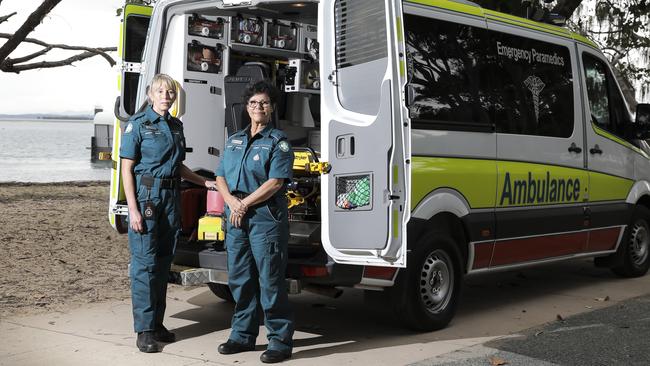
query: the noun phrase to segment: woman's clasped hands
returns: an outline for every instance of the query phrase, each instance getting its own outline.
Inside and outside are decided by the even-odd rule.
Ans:
[[[233,197],[229,205],[231,211],[230,218],[230,223],[237,228],[241,227],[242,220],[248,209],[248,207],[240,198]]]

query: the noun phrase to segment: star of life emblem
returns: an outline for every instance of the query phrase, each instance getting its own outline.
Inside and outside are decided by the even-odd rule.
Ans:
[[[539,96],[541,92],[545,87],[545,83],[537,76],[531,75],[524,82],[525,86],[531,91],[533,97],[533,101],[536,120],[538,123],[539,119],[539,106],[540,102],[539,100]]]

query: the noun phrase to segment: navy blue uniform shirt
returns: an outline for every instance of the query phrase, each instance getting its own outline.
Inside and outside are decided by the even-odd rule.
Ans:
[[[120,157],[135,160],[134,173],[138,175],[147,175],[159,178],[171,178],[179,175],[179,166],[185,158],[185,141],[182,123],[168,113],[163,116],[158,115],[150,105],[144,111],[132,116],[123,133],[120,151]]]
[[[245,129],[237,132],[230,136],[226,142],[223,156],[220,164],[214,175],[224,177],[231,192],[252,193],[270,178],[285,179],[285,184],[292,176],[292,171],[294,155],[285,133],[278,129],[273,128],[270,124],[250,139],[250,125]],[[280,189],[275,195],[284,195],[284,189]]]

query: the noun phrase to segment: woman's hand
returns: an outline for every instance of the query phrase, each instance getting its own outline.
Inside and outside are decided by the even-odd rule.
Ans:
[[[133,209],[129,209],[129,223],[131,228],[134,232],[141,233],[144,231],[144,224],[142,216],[137,208]]]
[[[216,181],[207,180],[204,182],[204,186],[208,189],[213,190],[218,190]]]
[[[232,225],[237,228],[241,227],[242,219],[243,219],[243,215],[239,213],[231,211],[230,217],[229,217],[231,225]]]
[[[230,209],[230,215],[229,220],[232,225],[236,227],[241,227],[242,219],[248,210],[248,206],[244,203],[238,198],[234,196],[230,195],[228,198],[224,198],[227,204]]]

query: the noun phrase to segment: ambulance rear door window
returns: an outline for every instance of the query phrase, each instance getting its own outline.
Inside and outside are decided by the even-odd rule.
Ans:
[[[493,131],[489,110],[489,98],[490,94],[487,90],[494,58],[489,56],[487,47],[488,35],[486,29],[413,15],[405,14],[405,28],[407,44],[409,110],[413,128],[418,129],[466,130],[473,131]]]
[[[497,132],[503,133],[557,137],[571,137],[574,127],[573,83],[570,55],[567,47],[499,32],[492,32],[491,46],[497,56],[498,61],[494,87],[493,107]]]

